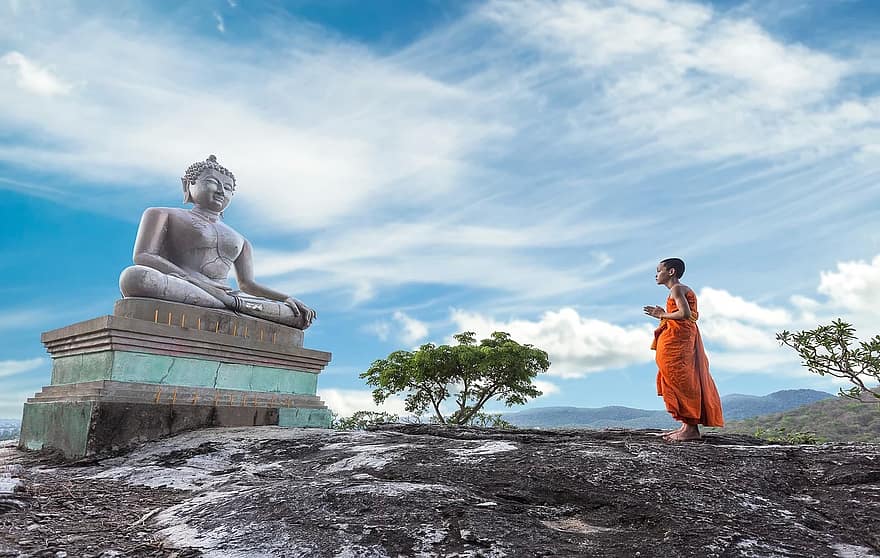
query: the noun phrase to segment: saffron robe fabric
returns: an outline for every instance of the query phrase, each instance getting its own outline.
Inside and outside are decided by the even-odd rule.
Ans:
[[[702,424],[706,426],[723,426],[723,418],[720,398],[714,382],[709,373],[709,365],[696,322],[698,317],[697,302],[695,293],[689,290],[685,296],[692,314],[691,319],[679,320],[663,319],[654,333],[652,348],[656,350],[656,362],[658,366],[657,383],[658,395],[663,398],[666,408],[672,415],[675,420],[689,424]],[[678,310],[675,300],[670,296],[666,302],[666,309],[669,314]]]

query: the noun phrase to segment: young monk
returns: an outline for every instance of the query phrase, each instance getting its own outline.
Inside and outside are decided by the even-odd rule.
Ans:
[[[656,361],[658,366],[657,385],[658,395],[663,398],[666,408],[682,425],[679,429],[665,433],[664,439],[673,442],[694,441],[702,438],[697,424],[708,426],[724,426],[720,398],[713,380],[709,374],[708,361],[696,322],[698,317],[697,302],[694,291],[679,281],[685,270],[685,263],[676,257],[660,261],[655,274],[657,284],[666,286],[670,290],[665,309],[658,306],[644,306],[644,313],[660,320],[659,326],[654,333],[654,341],[651,348],[656,350]]]

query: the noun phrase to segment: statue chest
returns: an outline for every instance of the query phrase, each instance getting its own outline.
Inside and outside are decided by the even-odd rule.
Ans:
[[[195,215],[190,215],[186,222],[178,223],[179,230],[174,231],[175,244],[179,255],[193,268],[202,268],[203,272],[210,277],[225,277],[233,263],[240,253],[243,247],[244,240],[236,231],[221,222],[212,223]]]

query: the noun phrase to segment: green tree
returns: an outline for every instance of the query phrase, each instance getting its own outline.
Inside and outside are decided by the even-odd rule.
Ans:
[[[395,351],[386,358],[375,361],[368,370],[360,375],[373,388],[373,399],[378,405],[397,393],[405,393],[405,410],[419,415],[430,411],[439,424],[471,425],[485,404],[494,398],[509,406],[523,403],[542,394],[532,382],[536,375],[547,370],[550,364],[547,353],[530,345],[517,343],[506,332],[495,332],[488,338],[477,343],[474,332],[464,332],[453,336],[458,345],[423,344],[417,351]],[[442,415],[441,404],[452,396],[456,410],[449,416]]]
[[[880,400],[880,386],[868,387],[874,381],[880,383],[880,334],[869,340],[859,342],[852,325],[838,319],[827,325],[822,325],[814,329],[791,333],[786,331],[777,334],[776,339],[782,344],[793,348],[803,361],[803,365],[813,372],[822,376],[827,375],[848,380],[854,386],[846,390],[840,388],[840,395],[851,398],[861,400],[863,394],[870,394]]]

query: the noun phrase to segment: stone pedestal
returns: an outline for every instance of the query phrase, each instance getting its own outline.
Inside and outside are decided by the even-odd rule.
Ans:
[[[19,446],[28,449],[54,448],[73,458],[116,449],[188,429],[211,426],[269,425],[330,427],[330,411],[316,395],[317,376],[330,360],[330,353],[303,348],[303,331],[230,312],[142,298],[128,298],[117,301],[113,313],[42,334],[42,340],[53,359],[51,384],[25,403]]]

